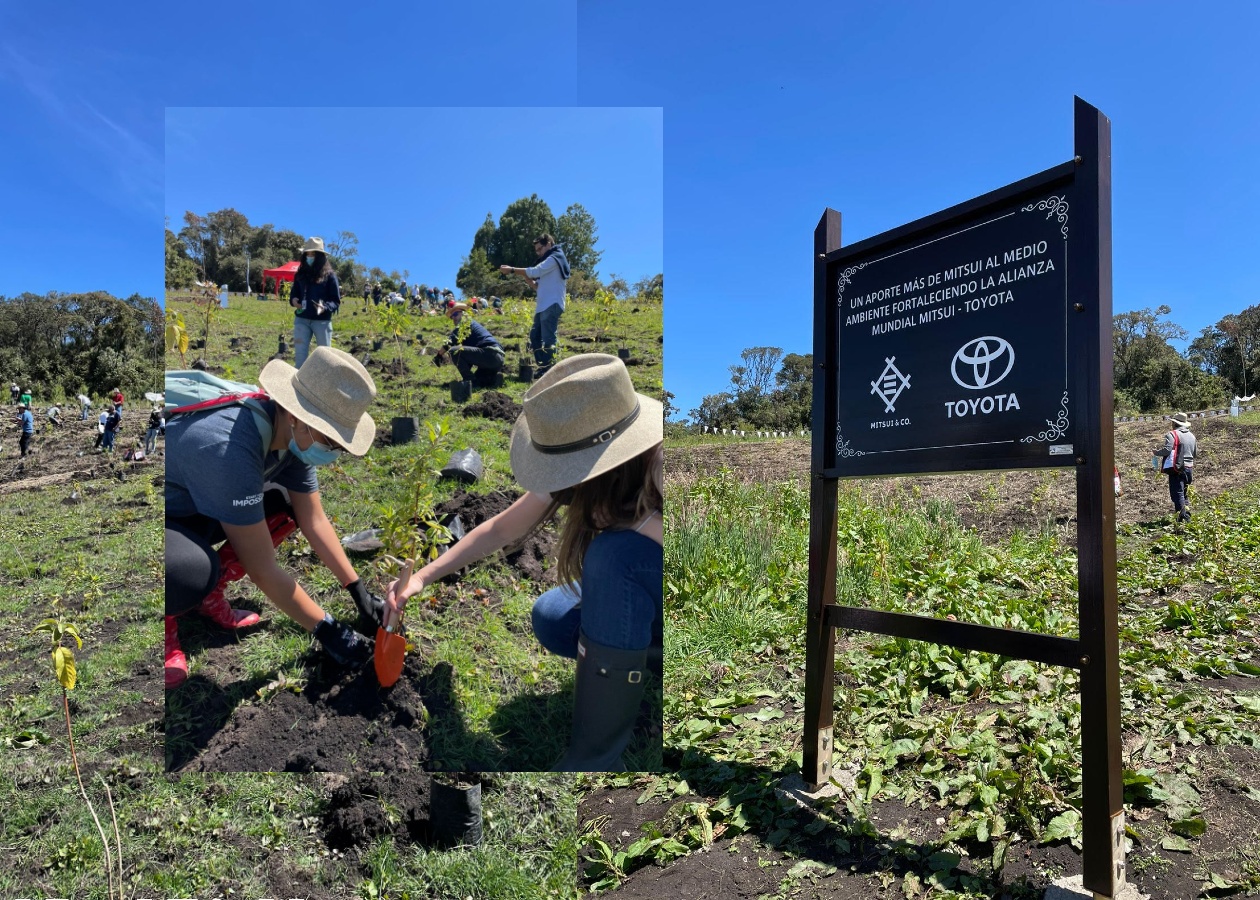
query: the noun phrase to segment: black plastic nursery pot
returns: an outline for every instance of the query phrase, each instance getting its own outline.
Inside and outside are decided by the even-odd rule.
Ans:
[[[383,348],[384,342],[383,340],[373,340],[372,345],[373,351],[379,351]]]
[[[472,385],[471,381],[463,381],[452,384],[451,389],[451,397],[454,402],[466,402],[471,398],[472,390]]]
[[[618,357],[623,361],[627,361],[631,358],[631,354],[629,349],[625,348],[619,348],[617,352],[618,352]]]
[[[524,382],[528,382],[532,381],[534,368],[531,364],[525,363],[520,363],[518,370],[518,380]]]
[[[430,829],[433,841],[437,845],[447,847],[462,845],[467,846],[478,846],[482,839],[482,797],[481,784],[446,784],[434,779],[431,783],[430,810]]]
[[[392,417],[392,444],[397,445],[411,443],[417,439],[419,431],[418,417]]]

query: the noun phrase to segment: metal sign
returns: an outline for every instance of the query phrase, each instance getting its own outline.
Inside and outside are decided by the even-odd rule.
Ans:
[[[828,256],[827,276],[837,304],[838,351],[845,364],[837,374],[836,474],[844,476],[1073,464],[1068,333],[1070,310],[1067,279],[1071,250],[1072,174],[1052,170],[1042,183],[1001,200],[906,231],[892,239],[876,238]]]
[[[1075,157],[1060,166],[867,241],[841,249],[839,213],[827,209],[814,234],[814,393],[803,776],[816,786],[830,777],[834,699],[835,628],[847,628],[922,640],[1078,669],[1081,683],[1083,883],[1098,895],[1113,898],[1125,883],[1113,483],[1110,123],[1096,108],[1075,99]],[[845,477],[1071,465],[1076,470],[1079,635],[1076,639],[836,604],[838,479]]]

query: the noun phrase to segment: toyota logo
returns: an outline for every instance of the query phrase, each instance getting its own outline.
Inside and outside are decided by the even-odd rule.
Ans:
[[[951,374],[956,383],[965,388],[975,390],[986,388],[999,383],[1008,375],[1014,364],[1014,350],[1006,340],[995,336],[986,336],[971,340],[955,353],[951,367]],[[1005,367],[996,374],[1001,365],[1005,359]]]

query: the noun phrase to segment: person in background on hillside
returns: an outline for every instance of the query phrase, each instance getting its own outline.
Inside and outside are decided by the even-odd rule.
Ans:
[[[322,237],[309,237],[302,247],[302,262],[295,274],[289,303],[296,308],[294,323],[295,367],[300,368],[308,357],[312,339],[320,346],[331,347],[332,316],[339,308],[341,295],[337,277],[325,252]]]
[[[91,398],[82,393],[76,396],[81,409],[81,414],[80,421],[86,421],[89,417],[92,404]]]
[[[350,595],[373,635],[381,620],[382,600],[369,592],[347,556],[322,506],[316,468],[335,462],[343,452],[362,457],[372,445],[376,427],[368,411],[377,394],[371,375],[351,355],[335,348],[317,347],[300,370],[279,359],[268,362],[258,380],[269,396],[259,409],[235,403],[172,418],[167,428],[165,534],[165,682],[168,689],[181,685],[187,676],[187,662],[179,643],[176,617],[194,609],[227,629],[243,628],[259,622],[258,614],[230,608],[220,584],[220,558],[215,546],[227,541],[249,578],[275,606],[317,639],[338,665],[359,667],[371,657],[372,641],[327,613],[277,562],[275,548],[297,526],[317,556]]]
[[[559,319],[565,308],[565,283],[570,275],[570,268],[562,248],[556,245],[553,236],[545,232],[532,243],[539,262],[535,266],[523,268],[501,265],[501,272],[523,274],[537,292],[535,315],[530,333],[530,344],[533,349],[537,366],[536,377],[540,377],[548,371],[554,357]]]
[[[30,451],[30,446],[34,433],[34,419],[29,403],[23,403],[18,418],[21,430],[21,435],[19,445],[21,457],[26,457]]]
[[[1194,462],[1197,441],[1191,430],[1188,416],[1184,413],[1176,413],[1166,418],[1176,426],[1165,434],[1162,448],[1156,453],[1162,460],[1161,469],[1168,476],[1169,492],[1179,522],[1188,522],[1191,516],[1186,497],[1186,487],[1192,483]]]
[[[370,282],[365,280],[362,291],[363,291],[364,309],[368,307],[371,294]]]
[[[11,395],[11,402],[16,405],[20,403],[21,390],[16,383],[11,383],[10,389]]]
[[[19,397],[19,405],[31,406],[33,403],[33,396],[30,388],[28,387],[22,390]]]
[[[155,406],[151,411],[149,418],[144,447],[146,454],[152,455],[156,449],[156,445],[162,422],[162,411],[161,407]]]
[[[59,426],[63,424],[60,418],[61,408],[55,404],[48,408],[46,413],[47,417],[52,424],[56,426]]]
[[[93,449],[99,449],[102,445],[104,438],[105,429],[109,416],[108,404],[102,410],[98,417],[98,432]]]
[[[644,672],[650,658],[659,659],[662,637],[663,528],[662,523],[663,404],[635,391],[622,361],[606,354],[584,354],[563,359],[525,392],[523,412],[512,429],[510,454],[513,476],[527,492],[501,513],[479,525],[437,559],[417,571],[405,585],[395,581],[389,587],[385,603],[396,608],[427,585],[530,535],[565,506],[564,522],[556,554],[560,585],[539,596],[531,611],[534,634],[548,651],[577,660],[573,722],[569,747],[552,771],[613,771],[625,769],[621,757],[632,736],[644,690]]]
[[[114,445],[117,431],[121,424],[122,416],[117,407],[112,402],[107,405],[107,415],[105,420],[102,447],[105,452],[112,453],[114,449]]]
[[[373,305],[379,305],[382,293],[382,287],[379,281],[374,281],[372,287],[371,296]]]
[[[465,303],[455,303],[447,309],[446,314],[456,326],[443,350],[449,350],[452,359],[463,381],[472,381],[475,387],[493,387],[496,381],[496,377],[503,367],[505,355],[501,346],[486,328],[469,316],[466,336],[460,339],[461,326],[468,308]]]
[[[120,389],[116,387],[112,392],[110,397],[120,418],[123,412],[125,398]]]

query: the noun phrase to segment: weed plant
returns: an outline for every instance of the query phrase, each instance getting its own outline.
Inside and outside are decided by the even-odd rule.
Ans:
[[[827,840],[841,854],[893,853],[879,866],[905,873],[906,896],[988,897],[996,890],[1012,843],[1067,840],[1080,848],[1080,706],[1076,671],[903,639],[839,631],[836,659],[835,757],[840,796],[805,827],[775,799],[774,787],[801,766],[809,495],[801,485],[746,483],[724,470],[667,488],[666,559],[666,760],[677,773],[659,776],[602,776],[591,783],[641,787],[641,799],[683,797],[624,848],[615,851],[592,829],[585,838],[586,881],[599,889],[611,888],[648,861],[662,864],[725,838],[751,831],[763,845],[803,858],[787,881],[796,884],[817,874],[803,848]],[[1260,485],[1196,506],[1196,517],[1187,528],[1125,527],[1118,535],[1125,801],[1144,814],[1129,818],[1131,838],[1183,850],[1208,830],[1195,780],[1197,747],[1226,744],[1260,745],[1260,694],[1208,690],[1204,678],[1260,675],[1260,586]],[[876,503],[860,485],[840,485],[837,602],[1067,636],[1077,632],[1076,555],[1049,531],[990,546],[961,524],[949,505],[921,499],[908,483]],[[870,806],[886,799],[937,812],[944,823],[940,841],[924,848],[878,840]],[[1260,886],[1260,868],[1243,866],[1228,884],[1230,892]]]

